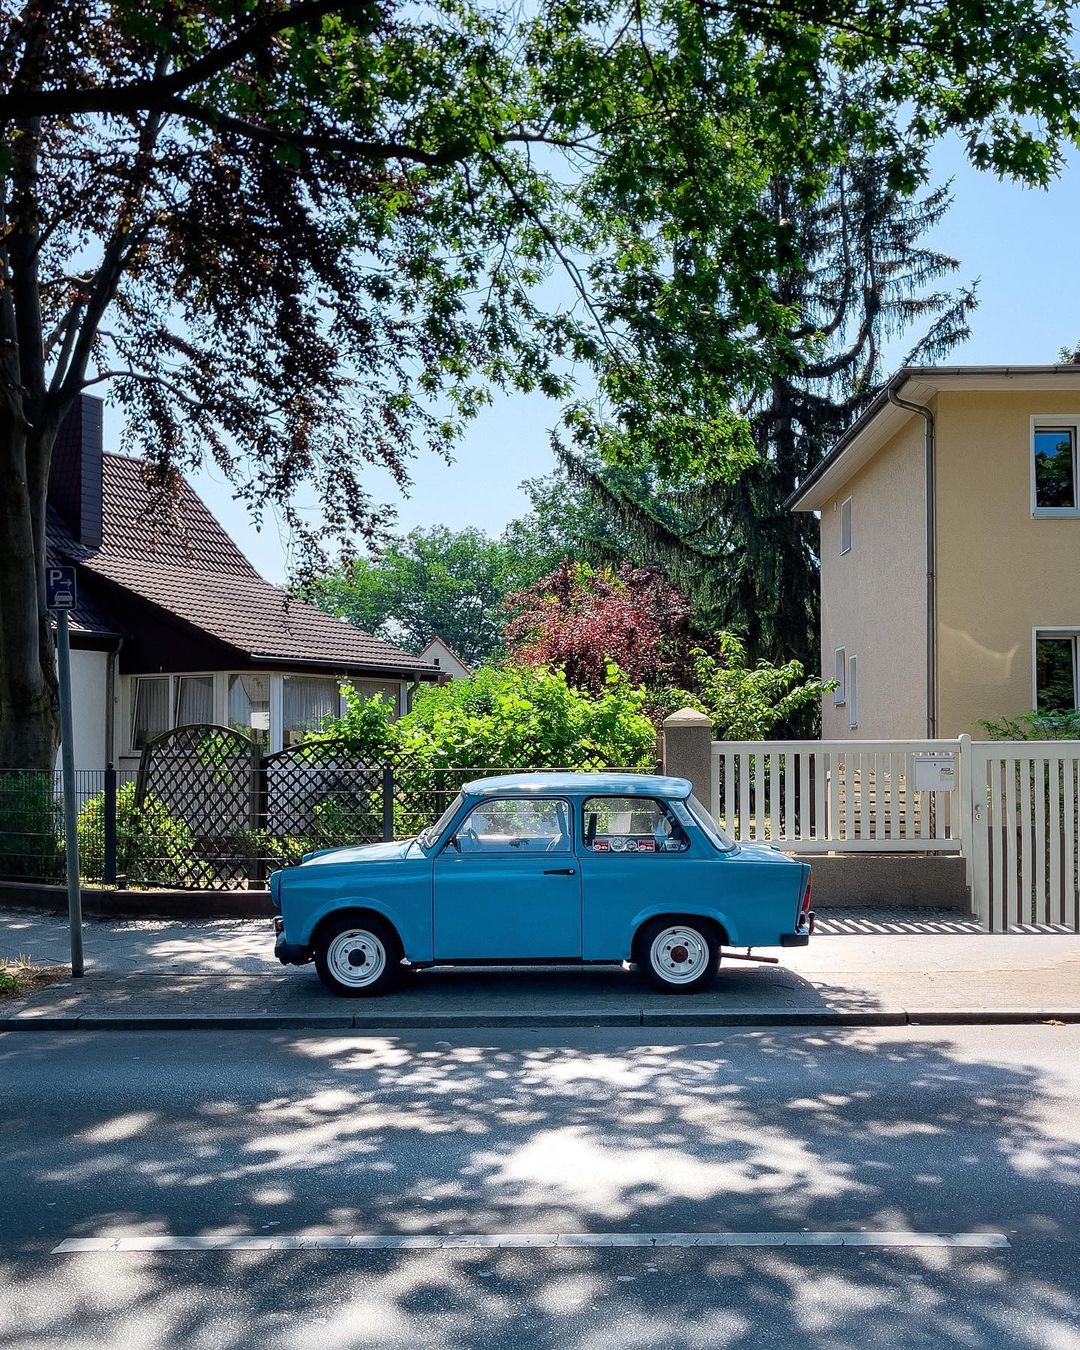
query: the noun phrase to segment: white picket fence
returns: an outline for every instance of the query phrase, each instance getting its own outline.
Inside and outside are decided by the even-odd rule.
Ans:
[[[900,852],[961,854],[965,858],[975,911],[989,932],[1038,924],[1080,933],[1080,745],[1070,742],[975,742],[965,735],[953,740],[714,742],[712,747],[711,806],[714,815],[735,840],[772,842],[791,853]]]
[[[958,741],[902,741],[854,742],[713,742],[711,810],[734,839],[774,841],[790,852],[878,851],[960,852],[962,829],[954,791],[915,789],[915,762],[917,756],[952,755],[959,762]]]

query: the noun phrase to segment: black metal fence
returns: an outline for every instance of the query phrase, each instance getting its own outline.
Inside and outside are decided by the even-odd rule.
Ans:
[[[0,770],[0,879],[46,882],[62,882],[64,875],[64,810],[62,777],[59,771],[43,773]],[[98,770],[78,770],[75,775],[81,870],[87,880],[113,886],[118,876],[118,801],[134,799],[136,772],[109,768]]]
[[[265,756],[246,736],[225,727],[198,726],[178,728],[147,745],[138,771],[80,771],[77,775],[80,869],[87,883],[183,889],[223,889],[264,886],[271,872],[317,849],[411,837],[435,821],[467,781],[497,773],[549,770],[556,766],[437,768],[402,755],[363,762],[339,740],[311,741]],[[63,805],[61,775],[0,771],[0,879],[59,883],[64,875]]]

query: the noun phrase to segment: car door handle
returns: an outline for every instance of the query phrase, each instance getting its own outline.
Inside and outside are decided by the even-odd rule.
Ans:
[[[545,869],[543,874],[546,875],[571,876],[575,875],[575,868],[564,868],[562,869]]]

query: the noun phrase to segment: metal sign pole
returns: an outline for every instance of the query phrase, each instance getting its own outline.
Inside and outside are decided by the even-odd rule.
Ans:
[[[77,809],[74,759],[68,610],[60,607],[57,611],[57,634],[61,737],[62,776],[71,963],[72,976],[79,979],[84,974],[80,880],[77,827]]]

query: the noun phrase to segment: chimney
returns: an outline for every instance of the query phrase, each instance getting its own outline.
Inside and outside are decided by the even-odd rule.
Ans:
[[[87,394],[80,394],[67,413],[58,430],[52,454],[48,492],[49,503],[59,514],[80,543],[89,548],[101,546],[103,526],[103,449],[102,434],[103,400]]]

